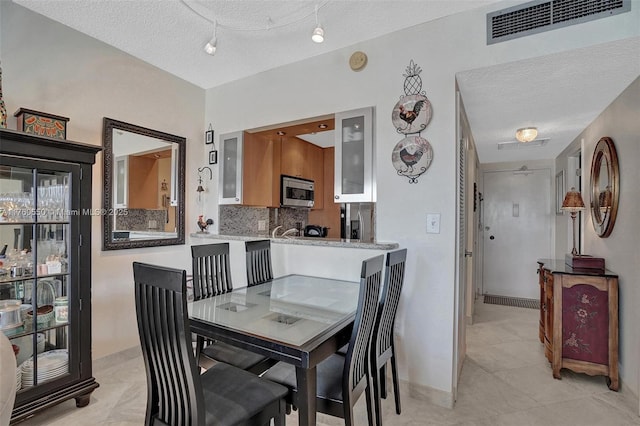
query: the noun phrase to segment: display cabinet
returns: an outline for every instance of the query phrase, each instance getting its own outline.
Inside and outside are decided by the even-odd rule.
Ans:
[[[374,150],[373,125],[373,107],[360,109],[335,114],[335,142],[334,201],[338,203],[367,202],[374,202],[373,154]]]
[[[0,129],[0,330],[10,339],[17,361],[16,381],[17,391],[11,422],[23,420],[37,411],[74,397],[79,407],[89,404],[90,393],[99,386],[92,376],[91,345],[91,215],[92,164],[100,147]]]

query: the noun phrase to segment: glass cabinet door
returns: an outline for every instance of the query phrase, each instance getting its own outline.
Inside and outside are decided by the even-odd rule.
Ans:
[[[38,168],[38,161],[15,159],[16,165],[3,165],[0,169],[0,330],[10,339],[17,360],[16,383],[19,393],[72,374],[70,364],[71,323],[77,313],[72,313],[68,306],[74,295],[71,280],[71,243],[78,214],[71,204],[72,177],[75,166],[63,164],[59,167],[66,170],[51,171]]]
[[[373,127],[372,123],[373,107],[355,110],[335,114],[335,160],[334,201],[339,203],[360,202],[373,202]]]
[[[221,163],[219,181],[219,204],[242,204],[242,182],[243,136],[243,132],[236,132],[220,136],[220,144]]]

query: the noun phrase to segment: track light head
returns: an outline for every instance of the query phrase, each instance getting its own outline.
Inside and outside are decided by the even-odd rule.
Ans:
[[[311,38],[316,43],[322,43],[324,40],[324,31],[322,27],[318,25],[313,31]]]
[[[214,36],[209,42],[208,41],[204,47],[204,51],[208,54],[212,56],[216,54],[215,53],[217,49],[217,40]]]

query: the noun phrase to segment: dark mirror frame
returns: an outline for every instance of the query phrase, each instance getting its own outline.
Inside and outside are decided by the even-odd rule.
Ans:
[[[104,187],[103,196],[103,215],[102,219],[103,227],[103,250],[113,250],[185,244],[185,186],[186,138],[150,129],[124,122],[104,117],[103,122],[103,183]],[[168,143],[178,143],[178,168],[177,172],[178,186],[178,204],[176,212],[176,220],[177,238],[172,238],[126,241],[116,241],[112,240],[113,228],[113,216],[115,212],[113,194],[113,129],[123,130],[162,140]]]
[[[619,187],[620,183],[619,168],[617,153],[612,139],[608,137],[602,137],[597,143],[595,148],[591,165],[591,214],[593,226],[596,233],[599,237],[604,238],[608,237],[611,233],[613,229],[617,215],[619,196]],[[610,193],[600,192],[600,181],[603,162],[606,161],[606,170],[608,174],[608,186],[610,189]]]

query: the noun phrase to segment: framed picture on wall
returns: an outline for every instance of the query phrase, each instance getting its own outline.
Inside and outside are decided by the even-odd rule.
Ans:
[[[562,170],[556,174],[555,180],[556,192],[556,215],[563,215],[562,205],[564,198],[565,193],[564,174],[564,170]]]

